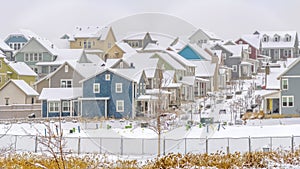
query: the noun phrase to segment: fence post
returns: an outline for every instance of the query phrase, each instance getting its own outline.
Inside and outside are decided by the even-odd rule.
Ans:
[[[291,141],[291,150],[293,154],[294,152],[294,136],[292,134]]]
[[[187,154],[187,141],[186,140],[188,139],[184,138],[185,146],[185,154]]]
[[[270,149],[272,152],[272,137],[270,137]]]
[[[38,136],[36,134],[35,139],[35,153],[37,153],[38,141]]]
[[[249,152],[250,154],[251,150],[251,140],[250,135],[248,139]]]
[[[19,136],[15,135],[15,151],[17,151],[17,137]]]
[[[230,145],[229,141],[230,141],[228,137],[227,140],[227,149],[226,150],[228,155],[230,152],[229,145]]]
[[[81,139],[82,138],[78,137],[78,155],[80,155],[80,145]]]
[[[144,155],[144,138],[142,138],[142,155]]]
[[[165,138],[164,136],[163,143],[163,155],[165,155]]]
[[[121,143],[120,148],[120,154],[123,155],[123,137],[121,137],[121,141],[120,145]]]
[[[99,146],[100,150],[100,154],[102,154],[102,137],[100,137],[100,148]]]
[[[206,136],[206,152],[208,155],[208,138]]]

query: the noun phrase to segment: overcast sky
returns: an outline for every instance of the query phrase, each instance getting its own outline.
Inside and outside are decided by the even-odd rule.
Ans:
[[[140,13],[149,12],[162,13],[175,16],[187,21],[198,28],[203,28],[213,32],[224,39],[233,39],[243,34],[252,33],[256,30],[295,30],[300,33],[300,0],[104,0],[10,0],[6,0],[1,2],[0,17],[1,17],[0,38],[4,39],[9,33],[14,32],[21,28],[29,29],[44,37],[51,39],[58,37],[65,33],[71,32],[75,26],[85,25],[104,26],[114,21],[124,17]]]

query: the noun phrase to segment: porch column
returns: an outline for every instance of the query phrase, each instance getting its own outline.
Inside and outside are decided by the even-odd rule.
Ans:
[[[108,116],[107,111],[107,100],[105,100],[105,117],[107,120],[107,114]]]
[[[71,118],[73,115],[73,100],[70,100],[70,108],[69,106],[70,113]]]

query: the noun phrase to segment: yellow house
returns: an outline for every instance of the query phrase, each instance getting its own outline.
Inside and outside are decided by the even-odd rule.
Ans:
[[[71,49],[85,49],[87,53],[97,54],[101,57],[103,58],[103,54],[109,49],[116,43],[116,38],[111,27],[104,27],[104,28],[88,26],[89,27],[76,27],[72,37],[69,38],[70,46]]]
[[[105,56],[107,57],[104,59],[115,59],[122,58],[125,53],[136,53],[136,50],[131,47],[131,46],[126,43],[122,42],[118,43],[117,43],[111,48],[107,51]]]
[[[27,65],[23,62],[10,62],[5,59],[5,56],[0,54],[0,87],[2,87],[5,83],[11,79],[23,80],[28,84],[31,86],[33,86],[33,85],[36,80],[37,74]]]

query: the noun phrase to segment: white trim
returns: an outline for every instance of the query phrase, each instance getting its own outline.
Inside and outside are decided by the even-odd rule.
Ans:
[[[110,81],[111,77],[110,79],[110,74],[108,73],[105,74],[105,79],[106,81]]]
[[[288,84],[288,79],[282,79],[281,88],[283,90],[288,90],[289,86],[288,88],[289,85]],[[282,85],[284,85],[283,81],[286,81],[286,88],[284,88],[284,86]]]
[[[115,93],[122,93],[123,89],[122,90],[123,86],[123,83],[115,83]],[[119,89],[121,90],[118,90]]]
[[[126,106],[124,105],[124,100],[116,100],[116,112],[124,112],[124,106]],[[119,106],[121,106],[122,107],[122,109],[119,109]],[[119,104],[121,104],[119,105]]]
[[[290,76],[281,76],[281,78],[300,78],[300,75],[292,75]]]
[[[93,93],[100,93],[100,87],[100,83],[93,83]],[[99,91],[95,91],[96,86],[98,86],[99,90]]]
[[[294,107],[295,103],[294,96],[283,96],[281,97],[282,99],[282,107],[289,108]],[[288,99],[285,101],[287,102],[287,106],[285,106],[283,105],[284,101],[283,103],[283,98],[284,98]],[[291,106],[288,105],[289,103],[289,98],[292,98],[292,101],[293,105]]]

